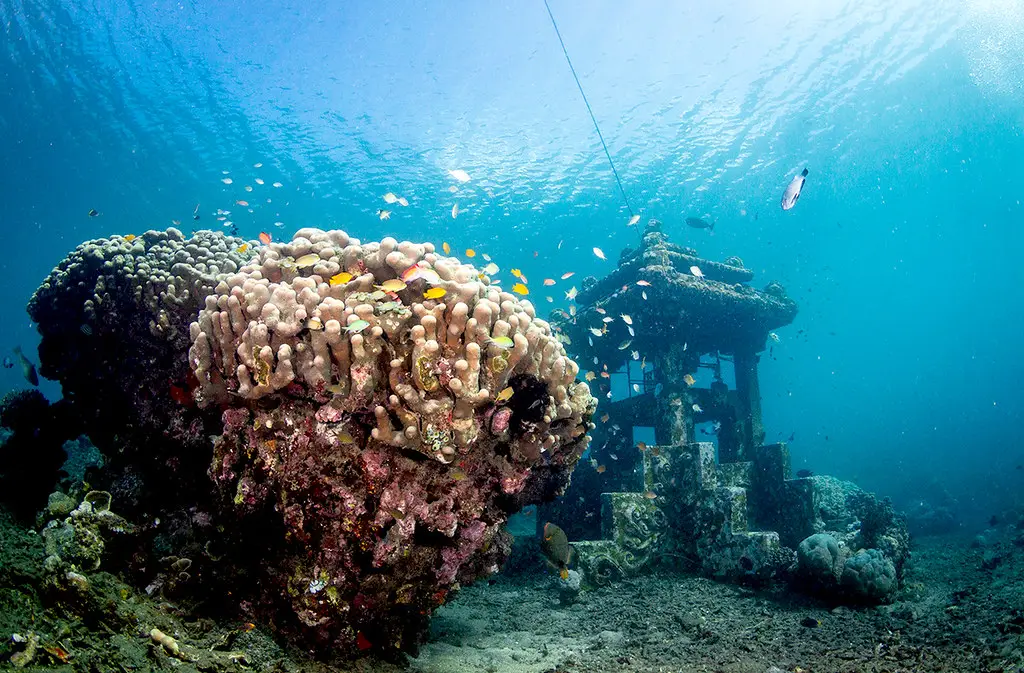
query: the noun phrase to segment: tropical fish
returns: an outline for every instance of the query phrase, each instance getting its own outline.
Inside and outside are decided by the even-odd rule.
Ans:
[[[779,337],[775,332],[771,332],[770,334],[769,332],[769,336],[774,343],[778,343],[781,341]]]
[[[388,192],[383,196],[383,200],[388,204],[392,204],[398,202],[398,198],[393,192]]]
[[[399,197],[397,201],[401,206],[406,207],[410,204],[409,203],[408,200],[404,197]]]
[[[522,283],[517,283],[512,286],[512,291],[518,294],[523,295],[528,295],[529,293],[527,286]]]
[[[136,239],[136,235],[132,234],[128,234],[123,237],[125,241],[130,242],[134,241]]]
[[[645,442],[639,441],[636,446],[640,451],[645,451],[647,450],[647,446]]]
[[[443,242],[442,245],[442,249],[445,255],[450,254],[451,250],[451,247],[448,242]]]
[[[514,345],[514,341],[511,337],[503,336],[493,337],[487,342],[502,349],[511,349]]]
[[[804,168],[800,175],[794,177],[785,190],[781,200],[781,208],[784,210],[792,209],[796,204],[806,180],[808,173],[808,169]]]
[[[640,360],[640,356],[639,351],[635,350],[631,351],[631,356],[633,360]]]
[[[244,207],[248,207],[249,205],[248,201],[242,200],[236,200],[235,204]]]
[[[576,273],[574,272],[567,272],[563,274],[562,274],[561,278],[562,280],[566,280],[571,277]]]
[[[618,349],[621,350],[626,350],[631,344],[631,340],[625,340],[618,345]]]
[[[358,319],[349,324],[344,328],[346,332],[353,333],[358,333],[366,329],[370,324],[367,320]]]
[[[389,279],[378,285],[374,285],[376,287],[385,291],[385,292],[396,293],[406,289],[407,285],[402,279]]]
[[[597,378],[597,375],[592,371],[587,371],[584,378],[587,382],[592,381]]]
[[[604,332],[600,328],[592,327],[588,329],[593,335],[598,337],[603,336]]]
[[[424,299],[438,299],[446,295],[446,290],[441,287],[433,287],[424,292]]]
[[[315,253],[311,253],[302,256],[295,260],[295,264],[296,268],[305,268],[313,266],[321,260],[320,256]]]
[[[95,217],[99,215],[98,211],[94,209],[90,209],[87,213],[89,217]]]
[[[255,178],[255,182],[259,185],[263,185],[265,184],[263,179],[259,178]]]
[[[694,412],[699,414],[703,413],[703,410],[699,404],[695,403],[691,407]]]
[[[606,260],[606,257],[604,253],[600,248],[594,246],[593,251],[594,255],[598,257],[598,258],[602,260]]]
[[[633,215],[630,219],[628,223],[628,226],[632,226],[636,225],[639,221],[640,219],[640,215]]]
[[[700,268],[694,265],[690,267],[690,271],[692,275],[698,278],[704,278],[704,275]]]
[[[351,273],[345,272],[340,272],[329,279],[329,285],[333,287],[346,284],[351,281],[353,277]]]
[[[221,180],[223,184],[229,185],[233,183],[233,179],[229,177],[226,177]]]
[[[475,250],[471,248],[467,248],[465,252],[466,257],[471,258],[475,256],[476,254]]]
[[[461,183],[465,183],[471,180],[469,174],[464,170],[460,169],[448,170],[449,175],[456,180]]]
[[[483,272],[488,275],[492,275],[497,274],[500,270],[498,266],[494,262],[490,262],[484,267]]]
[[[628,325],[632,325],[633,323],[631,316],[630,316],[626,314],[623,314],[620,316],[624,323]]]
[[[563,580],[568,578],[568,567],[574,556],[573,550],[564,531],[560,527],[548,521],[543,527],[542,550],[549,564],[559,571],[559,575]]]
[[[710,223],[700,218],[689,217],[685,219],[685,223],[692,228],[705,229],[712,231],[715,225],[715,221]]]
[[[306,328],[311,330],[318,331],[323,329],[324,327],[323,323],[319,317],[313,317],[306,321]]]
[[[696,382],[695,378],[690,374],[685,374],[683,379],[687,386],[693,386]]]
[[[597,473],[604,473],[606,470],[606,466],[602,465],[598,465],[595,469],[596,469]]]
[[[244,243],[236,249],[237,254],[238,253],[244,253],[248,250],[249,246],[249,244],[248,243]]]
[[[280,182],[274,182],[272,185],[273,187],[278,188],[282,187],[284,185]]]
[[[513,395],[514,391],[512,387],[506,387],[498,393],[498,394],[495,398],[495,402],[499,403],[504,402],[510,399]]]
[[[388,220],[391,215],[391,211],[384,209],[378,209],[376,212],[380,220]]]
[[[645,280],[640,280],[636,282],[636,285],[643,287],[647,287],[651,286],[651,283]]]
[[[457,202],[456,204],[454,204],[451,210],[451,215],[453,219],[457,217],[460,212],[460,210]]]
[[[577,289],[574,285],[570,290],[565,293],[565,297],[569,300],[574,300],[577,295]]]
[[[24,354],[19,346],[15,346],[13,352],[18,359],[21,367],[24,378],[33,386],[38,386],[39,381],[35,366]]]
[[[261,243],[266,245],[271,243],[272,239],[271,235],[266,232],[260,232],[258,237]]]
[[[551,286],[555,285],[556,281],[555,280],[550,278],[546,278],[545,280],[544,278],[543,284],[546,286]]]

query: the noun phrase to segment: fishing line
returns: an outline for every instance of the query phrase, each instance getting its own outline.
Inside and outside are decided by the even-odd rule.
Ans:
[[[543,0],[559,41],[564,55],[570,69],[589,113],[618,186],[631,217],[633,217],[634,213],[619,176],[598,123],[570,58],[554,17],[547,0]]]

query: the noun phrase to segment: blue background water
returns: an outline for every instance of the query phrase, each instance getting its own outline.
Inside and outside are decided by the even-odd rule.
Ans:
[[[1024,302],[1022,295],[1024,156],[1024,7],[1010,0],[905,0],[689,3],[553,0],[551,5],[636,210],[662,220],[671,236],[713,259],[739,254],[763,283],[778,278],[802,308],[761,370],[768,439],[790,436],[795,465],[846,477],[904,500],[944,487],[979,513],[1017,499],[1024,482],[1022,439]],[[171,226],[217,226],[211,212],[223,207],[248,238],[265,229],[279,238],[302,226],[340,227],[357,236],[442,240],[492,254],[501,267],[519,266],[530,279],[534,299],[544,307],[542,278],[576,270],[576,280],[611,268],[590,253],[598,245],[613,259],[636,236],[541,3],[418,2],[368,3],[103,2],[6,0],[0,4],[0,188],[3,243],[0,348],[36,344],[23,307],[32,291],[67,251],[86,238]],[[798,207],[787,213],[777,207],[784,184],[806,164],[811,174]],[[410,199],[387,223],[374,216],[388,190]],[[713,235],[682,226],[691,214],[718,220]],[[474,178],[452,195],[448,169],[464,168]],[[15,369],[0,371],[0,391],[23,384]],[[572,281],[550,289],[557,299]]]

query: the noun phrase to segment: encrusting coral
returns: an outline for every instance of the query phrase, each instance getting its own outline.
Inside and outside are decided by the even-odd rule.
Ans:
[[[463,583],[494,572],[509,550],[502,524],[524,504],[550,498],[567,485],[569,474],[585,448],[595,401],[585,383],[575,381],[579,369],[531,305],[500,289],[474,267],[437,253],[431,244],[400,243],[390,238],[364,245],[340,231],[302,230],[288,243],[267,245],[251,263],[222,279],[193,324],[189,361],[199,382],[195,395],[201,407],[223,407],[224,433],[216,440],[211,474],[240,520],[265,519],[272,510],[281,518],[284,551],[264,584],[263,606],[288,604],[304,636],[355,651],[369,647],[415,649],[429,613]]]

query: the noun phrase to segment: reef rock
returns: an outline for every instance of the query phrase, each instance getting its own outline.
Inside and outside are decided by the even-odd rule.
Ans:
[[[190,361],[199,382],[196,397],[201,406],[222,405],[224,430],[215,443],[211,472],[228,508],[244,525],[262,521],[269,554],[259,605],[291,613],[296,630],[318,643],[353,652],[369,647],[415,649],[427,616],[462,584],[498,570],[511,544],[501,525],[524,505],[550,498],[567,485],[570,472],[584,450],[595,400],[547,323],[536,318],[532,305],[494,286],[472,266],[435,253],[433,246],[385,240],[364,245],[340,232],[303,229],[288,243],[265,246],[256,260],[221,281],[192,326]]]

